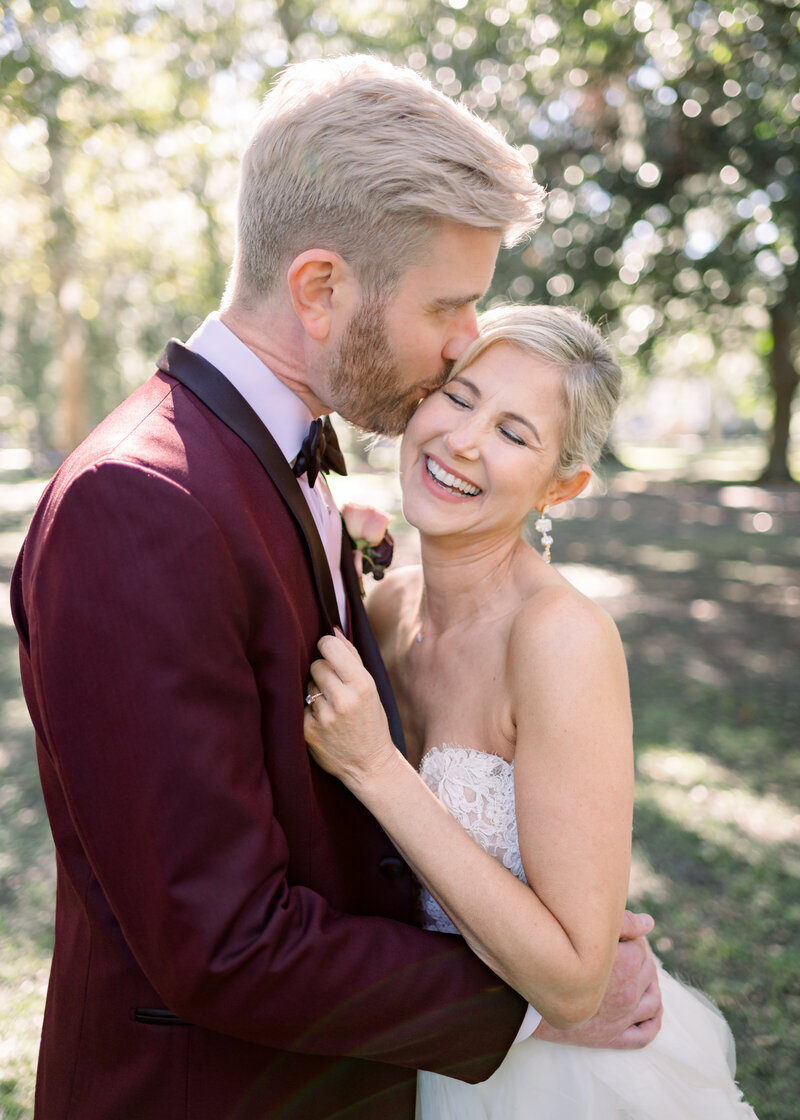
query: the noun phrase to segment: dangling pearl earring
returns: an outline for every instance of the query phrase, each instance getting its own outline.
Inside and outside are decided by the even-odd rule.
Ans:
[[[535,524],[535,531],[541,533],[541,543],[544,550],[542,557],[545,563],[550,563],[551,558],[550,549],[553,542],[553,537],[549,534],[552,527],[552,522],[547,516],[547,505],[542,508],[541,514]]]

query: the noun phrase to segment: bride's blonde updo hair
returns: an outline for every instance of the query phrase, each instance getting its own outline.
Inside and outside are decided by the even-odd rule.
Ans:
[[[622,373],[608,344],[600,332],[582,313],[572,308],[548,305],[500,305],[478,316],[480,334],[455,363],[451,376],[456,376],[490,346],[500,342],[508,343],[558,368],[563,378],[565,414],[559,457],[554,473],[556,479],[567,479],[574,476],[584,466],[592,467],[599,457],[605,444],[621,394]]]

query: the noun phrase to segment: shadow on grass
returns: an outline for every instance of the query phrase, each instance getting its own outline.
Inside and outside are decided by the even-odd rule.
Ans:
[[[634,837],[636,859],[643,882],[632,901],[656,918],[655,947],[669,971],[706,992],[727,1016],[737,1042],[737,1078],[762,1120],[796,1120],[798,1093],[797,1055],[800,1050],[800,913],[797,872],[785,867],[786,847],[746,843],[739,855],[735,828],[713,837],[713,829],[694,830],[693,822],[671,816],[669,800],[663,809],[652,783],[644,782],[638,790]]]
[[[17,637],[12,624],[6,598],[0,611],[0,810],[0,932],[6,953],[18,945],[49,952],[53,934],[54,859],[52,842],[38,776],[34,736],[20,684]],[[23,483],[11,489],[13,495],[24,500],[9,502],[9,508],[0,509],[0,584],[6,597],[13,566],[39,486]],[[8,496],[9,486],[1,488]]]
[[[575,502],[554,525],[554,560],[566,563],[565,573],[614,615],[628,655],[637,755],[637,786],[632,903],[656,917],[655,944],[667,968],[710,994],[727,1016],[737,1038],[738,1079],[762,1120],[796,1120],[800,1088],[800,810],[800,692],[797,687],[800,638],[800,490],[654,481],[635,472],[622,472],[610,479],[607,494]]]
[[[706,991],[725,1012],[738,1039],[739,1081],[762,1120],[796,1120],[800,1088],[800,788],[800,692],[797,687],[800,575],[800,489],[775,490],[667,481],[626,470],[611,478],[607,494],[578,501],[554,520],[554,562],[616,618],[629,660],[638,768],[635,851],[640,873],[631,901],[656,917],[655,945],[667,968]],[[38,784],[32,734],[19,688],[15,635],[8,625],[0,627],[1,782],[0,887],[2,950],[11,937],[46,950],[51,938],[53,882],[51,842]],[[2,1084],[0,1115],[24,1119],[22,1084],[8,1077]],[[17,511],[0,515],[0,534],[20,533],[26,517]],[[13,558],[2,557],[0,579],[7,583]]]
[[[652,483],[630,471],[612,478],[606,495],[572,503],[564,520],[555,523],[554,556],[581,575],[588,569],[587,593],[602,603],[616,619],[627,651],[638,742],[656,732],[663,741],[676,740],[742,768],[754,783],[778,780],[785,794],[800,804],[800,773],[794,761],[800,718],[800,692],[797,687],[800,645],[800,488],[783,492],[752,488],[674,483]]]

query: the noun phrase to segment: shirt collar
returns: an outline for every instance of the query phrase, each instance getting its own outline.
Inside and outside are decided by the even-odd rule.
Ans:
[[[291,463],[296,457],[313,418],[310,408],[290,389],[223,323],[216,312],[210,314],[185,344],[217,368],[241,394],[257,414],[275,440],[287,461]]]

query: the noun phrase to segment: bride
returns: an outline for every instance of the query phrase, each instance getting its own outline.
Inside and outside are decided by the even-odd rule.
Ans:
[[[491,1079],[475,1086],[423,1070],[418,1080],[419,1120],[646,1120],[723,1120],[755,1116],[733,1081],[733,1044],[725,1021],[702,996],[660,972],[665,1019],[656,1040],[643,1050],[606,1050],[546,1041],[550,1027],[568,1027],[591,1017],[602,999],[621,927],[629,873],[633,788],[631,715],[624,653],[613,621],[548,565],[551,540],[547,510],[584,490],[609,429],[620,388],[620,370],[597,330],[568,308],[502,307],[481,317],[481,335],[459,360],[447,385],[421,402],[402,439],[401,470],[404,517],[420,531],[422,567],[398,569],[375,587],[367,604],[403,718],[409,761],[394,748],[377,693],[353,646],[340,635],[323,637],[311,674],[319,695],[306,712],[306,739],[316,760],[345,784],[380,821],[419,879],[421,916],[425,927],[462,935],[476,954],[535,1007],[545,1021],[532,1037],[516,1044]],[[531,510],[538,510],[544,555],[525,541],[523,530]]]

